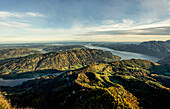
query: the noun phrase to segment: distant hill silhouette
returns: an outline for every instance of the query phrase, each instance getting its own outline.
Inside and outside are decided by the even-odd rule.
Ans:
[[[170,55],[170,40],[166,40],[168,41],[153,41],[143,42],[139,44],[92,44],[96,46],[101,46],[110,48],[116,50],[124,51],[128,51],[133,52],[140,53],[148,55],[153,56],[160,58],[164,58]]]

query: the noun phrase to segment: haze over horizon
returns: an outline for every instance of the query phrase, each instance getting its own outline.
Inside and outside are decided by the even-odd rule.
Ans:
[[[0,43],[26,42],[49,41],[101,41],[124,42],[137,42],[153,40],[162,40],[164,41],[170,39],[170,0],[47,0],[4,0],[0,0]]]

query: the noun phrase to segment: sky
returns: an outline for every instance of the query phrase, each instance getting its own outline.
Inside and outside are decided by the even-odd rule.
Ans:
[[[139,42],[153,40],[170,40],[170,0],[0,0],[0,43],[30,42],[63,41],[98,41],[121,42]]]

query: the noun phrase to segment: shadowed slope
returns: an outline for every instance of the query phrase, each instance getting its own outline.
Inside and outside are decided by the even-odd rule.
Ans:
[[[140,108],[142,107],[148,109],[152,108],[155,109],[164,108],[168,107],[170,102],[169,100],[170,96],[169,81],[169,77],[166,73],[170,72],[169,66],[162,66],[156,63],[150,61],[133,59],[131,60],[126,60],[115,62],[106,63],[102,63],[95,65],[90,65],[84,68],[77,70],[69,71],[57,77],[53,76],[42,77],[38,79],[26,82],[20,86],[18,86],[11,88],[2,87],[2,89],[6,91],[9,95],[7,96],[12,100],[12,104],[16,104],[20,107],[26,107],[30,106],[31,107],[44,109],[48,107],[49,108],[80,108],[84,109],[89,108],[116,108],[114,109],[121,108]]]

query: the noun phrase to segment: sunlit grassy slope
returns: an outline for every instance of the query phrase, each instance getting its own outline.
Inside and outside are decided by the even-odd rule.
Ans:
[[[44,54],[35,54],[24,57],[19,58],[5,61],[0,63],[0,75],[5,75],[19,73],[29,72],[43,70],[51,69],[52,70],[73,70],[81,68],[87,65],[92,64],[98,63],[111,61],[120,60],[120,57],[116,56],[115,56],[109,52],[105,52],[100,50],[82,49],[76,49],[78,50],[65,51],[59,52],[61,51],[56,52],[52,52]]]

